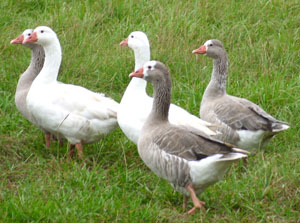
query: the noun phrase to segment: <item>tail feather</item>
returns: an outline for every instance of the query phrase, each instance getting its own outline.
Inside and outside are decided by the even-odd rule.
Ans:
[[[238,153],[247,154],[247,155],[252,154],[248,151],[243,149],[237,148],[232,148],[233,151]]]
[[[280,132],[286,130],[290,128],[290,125],[287,123],[275,123],[272,127],[273,132]]]
[[[241,153],[237,153],[233,152],[233,153],[224,154],[218,161],[220,162],[227,161],[232,161],[244,158],[248,157],[246,156],[248,155]]]

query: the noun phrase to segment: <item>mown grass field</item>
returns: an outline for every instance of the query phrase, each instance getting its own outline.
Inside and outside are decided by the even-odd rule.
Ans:
[[[206,0],[174,1],[136,1],[132,0],[94,1],[1,0],[0,6],[0,222],[210,222],[300,222],[300,133],[299,129],[300,113],[300,5],[297,0],[253,1]],[[58,80],[83,86],[95,91],[104,92],[119,102],[130,79],[128,75],[134,68],[133,52],[128,48],[121,48],[118,44],[134,30],[144,30],[150,39],[152,58],[164,62],[170,69],[173,82],[172,101],[198,116],[201,98],[212,72],[212,60],[206,57],[192,55],[192,51],[209,39],[216,38],[223,42],[228,53],[229,65],[228,93],[247,98],[258,104],[278,119],[285,120],[293,125],[290,129],[274,138],[265,149],[248,158],[247,167],[240,163],[232,166],[224,180],[208,188],[199,198],[206,202],[207,213],[198,213],[194,216],[183,216],[182,195],[174,191],[167,182],[156,177],[143,163],[138,155],[136,146],[127,139],[119,128],[101,142],[84,147],[85,162],[75,159],[69,161],[67,145],[62,147],[53,142],[50,148],[46,148],[42,132],[22,117],[15,107],[14,96],[17,80],[30,63],[30,50],[20,45],[10,45],[9,41],[22,33],[24,29],[33,28],[40,25],[47,25],[57,32],[63,51],[63,60]]]

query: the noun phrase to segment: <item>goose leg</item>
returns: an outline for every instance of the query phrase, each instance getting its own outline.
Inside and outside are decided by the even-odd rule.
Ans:
[[[59,139],[59,145],[60,147],[64,146],[64,142],[63,139]]]
[[[63,138],[60,138],[58,135],[57,137],[53,136],[51,137],[56,141],[58,141],[60,147],[64,146],[64,142],[65,142]]]
[[[190,195],[192,199],[194,206],[194,208],[193,208],[186,213],[189,214],[194,214],[197,209],[202,209],[204,212],[205,210],[204,206],[205,202],[201,201],[197,198],[196,194],[192,186],[191,185],[187,185],[186,189],[190,192]]]
[[[75,146],[77,150],[77,154],[80,159],[84,158],[83,157],[83,151],[82,144],[81,143],[77,143],[76,145],[75,143]]]
[[[63,146],[64,144],[64,139],[59,137],[60,136],[51,135],[50,139],[55,140],[53,141],[58,141],[59,142],[59,146]]]
[[[183,200],[183,209],[185,210],[187,206],[187,204],[188,196],[186,195],[184,195]]]
[[[69,158],[72,158],[74,155],[75,145],[71,144],[70,143],[69,150]]]
[[[50,143],[51,135],[50,133],[45,133],[46,147],[50,147]]]

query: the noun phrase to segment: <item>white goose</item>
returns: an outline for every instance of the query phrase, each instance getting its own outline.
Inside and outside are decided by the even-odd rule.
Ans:
[[[104,96],[103,94],[95,93],[85,88],[69,84],[65,84],[57,81],[57,77],[62,57],[60,44],[55,32],[51,28],[44,26],[40,26],[35,29],[31,36],[26,38],[22,43],[35,43],[43,46],[45,53],[45,62],[41,71],[32,84],[27,97],[27,106],[37,124],[42,128],[59,138],[63,137],[69,141],[71,146],[70,151],[71,155],[75,146],[78,151],[78,156],[82,158],[82,145],[84,144],[96,142],[102,137],[110,132],[117,127],[117,117],[118,103],[111,99]]]
[[[216,137],[220,139],[238,146],[249,151],[263,146],[276,134],[289,128],[289,124],[274,118],[257,105],[246,99],[233,96],[227,94],[226,91],[227,65],[228,66],[227,54],[223,45],[219,40],[214,39],[206,41],[204,45],[193,51],[194,54],[203,54],[213,59],[213,70],[211,80],[205,91],[201,102],[200,111],[200,116],[205,120],[221,126],[218,130],[223,133]]]
[[[144,80],[139,78],[133,77],[128,86],[121,100],[118,115],[118,122],[120,127],[126,136],[133,142],[137,144],[141,129],[145,121],[151,110],[153,99],[147,95],[146,90],[147,82]],[[150,46],[146,34],[140,31],[135,31],[130,34],[127,39],[123,40],[120,44],[122,46],[129,46],[134,51],[135,61],[135,70],[143,66],[144,63],[150,61]],[[171,104],[170,108],[169,119],[172,124],[190,126],[203,131],[209,135],[214,135],[217,133],[209,127],[214,128],[211,124],[196,117],[178,106]]]
[[[31,43],[27,44],[22,44],[25,37],[29,36],[33,33],[33,29],[26,29],[21,35],[14,39],[9,43],[14,44],[21,44],[26,47],[30,48],[32,55],[30,64],[24,73],[20,77],[17,84],[15,96],[15,103],[18,110],[27,120],[35,125],[37,125],[31,115],[27,108],[26,100],[28,93],[33,81],[42,69],[44,62],[45,54],[42,46],[35,44]],[[52,135],[44,129],[41,130],[45,133],[46,146],[48,147],[50,146],[51,138],[57,140],[55,136]],[[63,139],[60,140],[60,145],[63,145]]]
[[[242,150],[235,148],[213,139],[197,129],[172,125],[168,120],[168,115],[170,103],[171,89],[171,82],[168,70],[162,62],[154,61],[149,61],[140,69],[130,74],[131,77],[135,77],[142,78],[152,83],[154,90],[154,97],[152,109],[141,131],[138,143],[138,151],[141,158],[148,167],[157,175],[169,181],[176,190],[185,194],[184,207],[186,206],[187,196],[191,197],[195,207],[187,212],[192,215],[198,209],[204,208],[204,203],[198,199],[197,195],[204,191],[208,186],[213,184],[222,179],[226,171],[231,164],[236,161],[247,156],[246,154],[240,153]]]

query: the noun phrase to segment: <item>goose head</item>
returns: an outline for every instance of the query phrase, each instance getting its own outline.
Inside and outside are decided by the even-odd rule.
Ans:
[[[26,43],[36,43],[45,46],[51,43],[53,39],[57,39],[56,33],[49,27],[45,26],[40,26],[34,29],[32,34],[23,40],[23,44]]]
[[[124,40],[119,44],[122,46],[127,46],[134,50],[137,49],[148,47],[146,48],[150,48],[149,41],[146,34],[144,32],[140,31],[135,31],[131,33],[130,34],[125,40]]]
[[[141,78],[155,85],[155,83],[162,82],[167,82],[167,81],[169,78],[169,72],[166,66],[162,63],[161,62],[152,60],[153,61],[146,62],[141,68],[136,71],[128,75],[131,77],[136,77]]]
[[[214,59],[218,59],[221,55],[227,54],[226,53],[224,46],[220,41],[216,39],[214,39],[206,41],[203,45],[196,49],[191,52],[194,54],[201,54],[205,55]]]
[[[12,42],[9,43],[14,44],[22,44],[24,40],[25,39],[30,36],[31,36],[32,32],[33,34],[33,29],[26,29],[21,35],[16,38],[10,41]]]

